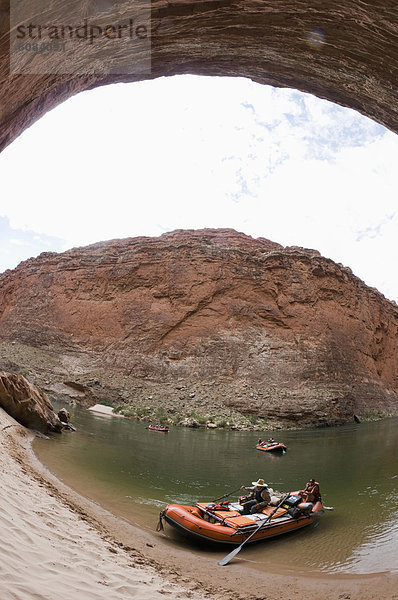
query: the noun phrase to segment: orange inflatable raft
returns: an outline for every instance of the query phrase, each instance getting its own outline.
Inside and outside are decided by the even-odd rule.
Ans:
[[[155,425],[150,424],[148,427],[148,430],[153,431],[165,433],[168,433],[169,431],[169,426]]]
[[[275,507],[269,506],[260,513],[242,515],[242,506],[237,503],[228,503],[221,505],[210,503],[197,503],[195,507],[176,504],[170,504],[161,512],[158,530],[163,528],[162,523],[163,518],[169,525],[194,538],[204,539],[213,542],[227,544],[240,545],[263,521],[264,525],[251,539],[249,543],[284,534],[305,527],[315,522],[323,511],[321,500],[314,503],[304,503],[296,492],[292,492],[289,498],[275,512]]]
[[[269,442],[264,442],[256,445],[256,449],[260,451],[269,452],[286,452],[287,448],[285,444],[279,442],[267,443]]]

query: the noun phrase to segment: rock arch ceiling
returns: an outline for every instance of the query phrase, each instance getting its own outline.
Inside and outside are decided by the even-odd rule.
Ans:
[[[0,149],[4,148],[26,128],[54,106],[80,91],[111,83],[135,81],[177,74],[244,76],[261,83],[298,89],[357,110],[398,133],[397,63],[398,11],[396,0],[386,0],[377,3],[369,0],[338,0],[332,3],[328,0],[153,0],[150,4],[151,13],[148,22],[151,33],[149,47],[151,60],[150,67],[140,72],[129,67],[137,60],[136,46],[132,53],[131,37],[127,35],[129,24],[137,18],[137,7],[133,0],[72,0],[66,4],[57,0],[28,0],[39,9],[32,13],[38,23],[89,24],[104,27],[103,35],[90,40],[81,28],[79,39],[72,40],[69,32],[67,55],[70,65],[63,74],[59,63],[51,63],[55,53],[43,52],[41,56],[24,53],[25,62],[23,66],[15,44],[35,41],[39,29],[17,28],[24,20],[19,11],[21,0],[0,0],[0,82]],[[140,37],[145,38],[145,31],[140,29]]]

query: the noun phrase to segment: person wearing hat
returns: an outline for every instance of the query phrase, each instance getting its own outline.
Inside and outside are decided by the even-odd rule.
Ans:
[[[267,484],[261,478],[256,481],[252,483],[252,487],[241,486],[241,490],[242,489],[250,491],[249,499],[246,500],[243,504],[243,509],[242,513],[243,515],[251,513],[252,514],[262,511],[265,508],[270,504],[271,498]]]

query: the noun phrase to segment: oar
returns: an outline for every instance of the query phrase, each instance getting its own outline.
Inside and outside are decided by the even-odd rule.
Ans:
[[[218,562],[219,566],[224,566],[228,564],[232,558],[234,558],[240,551],[245,544],[261,529],[264,525],[270,521],[272,517],[276,512],[282,505],[291,494],[287,494],[272,512],[267,519],[263,522],[254,530],[250,536],[243,541],[241,545],[233,550],[225,557]]]
[[[227,493],[218,498],[214,499],[213,502],[216,502],[231,495],[240,490],[241,490],[241,487],[237,488],[239,489],[234,490],[229,493]]]

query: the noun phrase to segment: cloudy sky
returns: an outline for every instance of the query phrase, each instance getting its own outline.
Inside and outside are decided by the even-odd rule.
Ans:
[[[178,228],[231,227],[255,237],[262,236],[285,245],[296,245],[317,249],[325,256],[351,267],[356,275],[391,299],[398,301],[398,279],[396,274],[398,227],[398,136],[353,111],[296,91],[262,86],[241,78],[211,78],[182,76],[133,84],[120,84],[97,89],[76,96],[44,116],[0,155],[1,196],[0,201],[0,272],[44,251],[60,251],[106,239],[140,235],[157,235]]]

